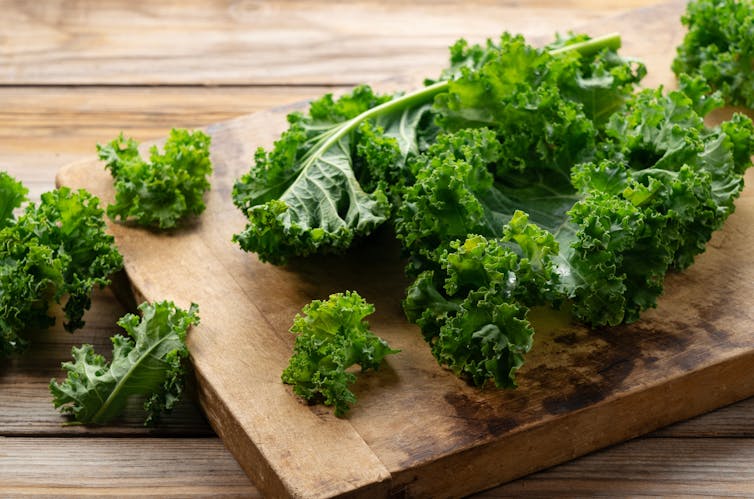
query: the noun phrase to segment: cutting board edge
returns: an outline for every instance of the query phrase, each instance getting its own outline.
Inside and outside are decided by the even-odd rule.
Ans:
[[[286,479],[265,459],[264,454],[245,431],[242,424],[233,416],[231,411],[212,386],[204,378],[200,370],[195,369],[199,401],[211,426],[248,476],[265,497],[304,497],[308,498],[327,497],[369,498],[390,496],[393,475],[384,467],[379,474],[381,478],[351,487],[346,484],[339,489],[332,489],[313,494],[309,491],[304,490],[296,483]]]
[[[497,439],[434,459],[415,467],[391,472],[394,493],[403,489],[407,497],[418,498],[463,496],[501,485],[525,476],[651,432],[721,408],[750,397],[754,396],[754,350],[749,350],[698,370],[680,374],[676,377],[640,390],[634,389],[602,401],[560,416],[559,425],[568,428],[591,428],[593,438],[581,440],[578,434],[575,438],[546,447],[534,448],[528,443],[537,438],[551,442],[551,421],[541,421],[522,430]],[[707,384],[715,395],[705,400],[686,399],[683,395],[690,392],[688,387]],[[464,466],[483,479],[478,481],[459,480]],[[613,421],[631,421],[629,425],[617,432],[613,428]],[[720,379],[733,379],[737,373],[740,377],[721,386]],[[658,409],[656,400],[666,400],[666,406]],[[680,403],[672,403],[680,393]],[[630,412],[640,416],[629,418]]]

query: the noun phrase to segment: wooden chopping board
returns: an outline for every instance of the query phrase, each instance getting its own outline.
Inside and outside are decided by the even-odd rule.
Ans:
[[[344,256],[309,258],[281,268],[263,264],[231,243],[232,234],[241,230],[246,221],[229,199],[233,181],[248,168],[256,146],[269,146],[285,125],[285,108],[208,126],[213,139],[212,158],[215,169],[207,210],[193,226],[168,235],[110,224],[138,300],[174,299],[180,306],[198,302],[202,324],[191,331],[188,344],[199,383],[200,401],[212,425],[261,491],[268,496],[326,497],[340,495],[433,497],[457,496],[477,491],[718,407],[754,394],[754,293],[754,230],[754,198],[746,195],[737,202],[737,211],[689,271],[669,277],[658,309],[647,312],[640,322],[620,328],[588,330],[575,324],[555,331],[540,323],[534,347],[518,377],[520,387],[514,391],[473,389],[436,364],[416,327],[407,323],[399,306],[406,286],[397,246],[384,231]],[[373,330],[403,352],[390,358],[380,371],[362,376],[353,388],[359,400],[346,419],[335,419],[330,408],[303,405],[279,379],[292,351],[293,337],[288,331],[294,315],[310,300],[351,288],[376,305],[377,313],[369,319]],[[650,69],[647,85],[673,84],[669,64],[683,31],[678,21],[684,5],[680,2],[630,13],[588,30],[593,36],[619,30],[624,42],[623,52],[643,59]],[[57,176],[60,185],[87,188],[108,203],[113,199],[112,180],[99,161],[93,160],[64,167]]]

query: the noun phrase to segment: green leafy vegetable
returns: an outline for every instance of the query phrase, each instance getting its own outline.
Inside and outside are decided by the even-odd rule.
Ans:
[[[0,174],[0,228],[12,223],[14,217],[13,213],[15,209],[20,207],[23,202],[27,200],[28,189],[22,183],[17,181],[6,172],[2,171]]]
[[[438,361],[448,366],[457,374],[468,378],[476,384],[481,385],[491,378],[498,387],[515,387],[515,373],[523,363],[523,355],[531,349],[534,332],[526,317],[530,306],[553,302],[559,279],[551,256],[558,253],[558,245],[552,234],[530,223],[523,212],[517,211],[503,229],[501,239],[488,239],[480,235],[470,235],[464,241],[456,240],[436,259],[439,269],[424,271],[408,289],[404,307],[407,317],[418,324]]]
[[[591,325],[615,325],[636,320],[642,310],[655,305],[667,270],[687,268],[734,208],[733,202],[743,187],[743,175],[754,152],[754,127],[749,119],[739,114],[719,127],[707,128],[696,109],[709,110],[722,102],[718,99],[703,100],[709,90],[700,79],[683,78],[680,91],[645,90],[636,94],[597,131],[601,141],[596,146],[580,141],[575,142],[588,150],[568,153],[584,162],[560,161],[551,148],[537,157],[538,145],[548,138],[549,130],[531,128],[529,141],[536,156],[509,166],[510,153],[506,153],[507,128],[521,125],[488,119],[485,123],[496,128],[466,128],[440,137],[414,164],[416,183],[407,188],[396,218],[396,230],[412,260],[409,270],[417,278],[408,291],[404,307],[409,319],[418,323],[438,360],[479,385],[491,377],[498,386],[512,386],[514,374],[530,344],[531,329],[525,319],[527,307],[570,302],[573,315]],[[572,120],[573,113],[559,113],[559,120]]]
[[[720,90],[728,103],[754,108],[754,3],[749,0],[694,0],[687,3],[686,11],[681,20],[688,30],[682,42],[677,48],[677,55],[672,64],[673,71],[678,75],[685,73],[703,77],[713,90]]]
[[[367,235],[390,217],[391,207],[404,183],[411,180],[405,168],[406,160],[424,149],[436,133],[431,107],[434,97],[448,91],[449,80],[441,80],[417,91],[393,97],[375,95],[368,86],[357,87],[352,93],[335,100],[329,95],[311,103],[308,114],[297,112],[288,116],[290,127],[275,144],[270,152],[259,149],[255,157],[255,166],[235,184],[233,198],[235,203],[249,219],[248,227],[234,238],[244,250],[256,252],[261,260],[281,264],[291,257],[326,252],[341,251],[349,247],[355,237]],[[486,49],[474,48],[471,55],[466,54],[464,45],[457,47],[454,54],[455,65],[467,69],[481,63],[499,48],[490,43]],[[615,35],[606,38],[570,43],[561,41],[558,50],[563,53],[614,48],[620,41]],[[611,77],[598,72],[604,81],[586,74],[583,85],[574,84],[574,88],[586,89],[590,85],[603,86]]]
[[[109,276],[122,267],[122,258],[113,244],[113,238],[106,234],[102,211],[97,198],[82,190],[75,192],[65,187],[43,194],[39,205],[29,204],[17,220],[8,217],[0,231],[0,353],[6,355],[22,349],[26,344],[25,331],[48,327],[56,321],[49,311],[51,303],[62,304],[66,319],[65,330],[72,331],[85,325],[81,317],[91,304],[90,293],[95,286],[103,287],[110,283]],[[5,205],[11,209],[19,205],[26,190],[4,174],[0,179],[1,189],[12,193],[11,202]]]
[[[191,132],[181,129],[172,129],[164,147],[164,151],[161,155],[156,146],[151,147],[149,162],[142,159],[138,150],[138,143],[132,139],[125,139],[122,134],[107,145],[97,145],[99,158],[106,162],[106,167],[115,179],[116,201],[106,209],[109,217],[126,221],[134,221],[140,225],[165,229],[174,228],[191,215],[197,216],[205,210],[203,195],[211,187],[206,177],[212,173],[209,149],[211,140],[209,136],[200,131]]]
[[[401,166],[406,156],[417,152],[417,127],[428,110],[426,102],[431,93],[391,101],[389,97],[375,95],[368,86],[359,86],[352,93],[335,100],[329,94],[311,104],[308,115],[297,112],[287,116],[291,127],[281,136],[270,153],[259,148],[255,157],[256,165],[234,185],[233,200],[249,219],[246,229],[234,237],[244,250],[257,252],[261,260],[283,264],[290,256],[341,250],[349,247],[354,237],[368,234],[389,217],[390,209],[388,186],[400,182]]]
[[[515,386],[515,375],[532,343],[533,330],[528,317],[531,308],[566,305],[573,317],[590,325],[616,325],[636,320],[644,309],[655,306],[667,271],[688,267],[732,211],[754,151],[754,126],[740,113],[715,128],[705,127],[704,116],[723,102],[702,77],[681,76],[679,91],[634,90],[647,71],[641,63],[618,55],[619,38],[590,39],[586,34],[560,37],[541,50],[528,46],[522,37],[505,34],[498,41],[472,46],[461,40],[451,48],[451,65],[423,89],[390,99],[378,97],[363,87],[335,102],[329,95],[313,103],[308,115],[292,114],[291,126],[271,152],[259,151],[256,166],[236,184],[234,199],[251,221],[238,239],[243,248],[258,252],[261,259],[281,263],[292,255],[341,250],[385,220],[391,221],[408,259],[407,274],[414,279],[403,304],[407,317],[419,325],[437,360],[476,385],[492,382],[501,387]],[[369,206],[370,217],[331,217],[323,213],[363,213],[353,206]],[[346,174],[348,182],[319,180]]]
[[[153,304],[143,303],[139,308],[142,314],[142,319],[132,314],[127,314],[117,322],[129,335],[116,335],[111,338],[113,345],[112,361],[108,363],[103,356],[95,353],[91,345],[85,344],[72,350],[74,361],[62,363],[62,367],[67,373],[67,378],[60,383],[53,379],[49,384],[55,406],[64,414],[73,417],[76,422],[84,424],[104,424],[123,413],[128,401],[132,397],[145,398],[144,409],[147,414],[145,424],[149,425],[155,423],[163,412],[169,412],[180,398],[184,384],[185,374],[184,360],[188,355],[185,341],[188,328],[199,323],[198,307],[193,303],[187,311],[177,308],[172,302],[164,301]]]
[[[293,386],[294,393],[308,401],[322,400],[327,405],[334,406],[336,416],[343,416],[356,401],[356,397],[348,388],[356,379],[355,374],[348,370],[352,366],[358,364],[363,372],[368,369],[378,369],[384,357],[399,352],[390,348],[386,342],[369,331],[369,324],[363,319],[374,312],[374,307],[355,292],[332,294],[327,301],[315,300],[303,308],[302,315],[297,315],[290,331],[297,335],[292,356],[289,365],[282,374],[282,381]]]

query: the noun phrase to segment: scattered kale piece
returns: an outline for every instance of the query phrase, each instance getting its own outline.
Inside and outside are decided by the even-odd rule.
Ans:
[[[182,129],[172,129],[161,154],[156,146],[151,147],[149,161],[145,161],[139,154],[137,142],[131,138],[127,139],[122,135],[105,145],[97,145],[98,153],[115,180],[115,203],[106,207],[109,218],[135,222],[139,225],[162,229],[170,229],[178,226],[190,216],[199,216],[205,210],[204,193],[211,187],[207,178],[212,172],[210,157],[210,137],[201,131],[190,132]]]
[[[56,321],[50,309],[52,303],[62,304],[66,320],[64,326],[66,330],[73,331],[84,326],[83,314],[91,305],[91,291],[96,286],[103,287],[110,283],[109,276],[122,267],[122,258],[114,245],[113,237],[105,233],[105,223],[98,199],[84,190],[72,191],[65,187],[42,194],[39,204],[28,204],[17,220],[12,217],[13,208],[19,207],[27,191],[4,172],[0,176],[0,192],[12,194],[3,198],[2,215],[3,221],[0,225],[0,354],[7,355],[22,350],[26,345],[29,331],[51,326]]]
[[[67,373],[66,379],[59,383],[54,378],[49,385],[55,407],[81,424],[104,424],[123,413],[130,398],[135,397],[144,398],[145,425],[151,425],[157,422],[163,412],[169,412],[180,398],[185,383],[185,362],[188,352],[185,342],[188,328],[199,323],[197,304],[192,304],[188,310],[179,309],[172,302],[164,301],[152,304],[144,303],[138,307],[143,317],[128,313],[117,322],[129,335],[116,335],[111,338],[113,350],[111,363],[95,352],[92,345],[86,344],[72,349],[73,362],[66,362],[61,365]]]
[[[315,300],[303,308],[302,313],[295,317],[291,332],[297,335],[292,356],[289,365],[282,374],[282,382],[293,385],[294,393],[308,401],[313,402],[321,400],[326,405],[334,406],[336,416],[343,416],[357,400],[348,387],[356,380],[356,375],[348,369],[358,364],[362,372],[369,369],[378,369],[385,356],[397,353],[385,341],[373,334],[364,318],[374,312],[374,306],[366,302],[357,292],[348,292],[331,295],[327,301]]]

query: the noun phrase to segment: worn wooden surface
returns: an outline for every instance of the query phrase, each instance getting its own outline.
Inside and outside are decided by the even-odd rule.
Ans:
[[[302,7],[293,3],[215,3],[183,2],[180,7],[163,3],[142,8],[138,2],[112,2],[93,4],[82,2],[48,3],[49,9],[0,0],[3,35],[0,42],[0,165],[31,185],[33,196],[51,187],[56,168],[83,155],[91,156],[94,143],[106,141],[122,129],[141,140],[164,135],[171,126],[192,127],[317,95],[338,81],[322,69],[267,67],[251,62],[258,74],[242,81],[228,77],[222,56],[228,46],[253,48],[254,43],[238,34],[264,24],[285,23],[298,22],[288,33],[299,33],[301,50],[308,50],[303,21],[286,10]],[[198,438],[212,434],[194,403],[188,400],[162,428],[142,430],[134,417],[111,427],[94,429],[64,427],[50,405],[46,386],[50,377],[60,375],[59,362],[65,358],[71,345],[86,341],[105,347],[115,320],[124,311],[108,290],[97,294],[85,329],[70,336],[56,329],[43,337],[31,351],[0,368],[0,450],[0,495],[59,495],[254,496],[256,491],[216,438]],[[752,495],[754,402],[748,400],[647,436],[533,475],[483,494],[491,497],[577,495]],[[506,4],[504,15],[494,19],[490,13],[499,8],[482,2],[465,2],[464,15],[473,15],[493,26],[485,32],[475,24],[477,36],[493,36],[503,28],[539,34],[614,14],[630,4],[580,1],[562,2],[539,1],[522,5]],[[447,16],[448,4],[424,5],[424,15],[440,21],[427,38],[448,36],[426,48],[422,32],[415,28],[401,39],[402,49],[422,65],[428,49],[441,59],[449,39],[466,33],[462,17]],[[219,57],[202,56],[206,72],[221,75],[210,88],[200,84],[210,79],[193,77],[170,42],[172,34],[185,24],[196,34],[195,39],[214,40],[209,50]],[[163,75],[175,75],[159,81],[140,77],[128,64],[146,56],[157,62]],[[368,56],[363,45],[340,44],[337,57],[353,60]],[[374,43],[395,30],[377,23],[364,28]],[[404,5],[360,2],[368,12],[388,8],[399,19]],[[150,29],[165,28],[164,38],[142,37],[136,25]],[[321,17],[334,8],[319,1],[304,6]],[[236,17],[234,13],[252,6],[265,13],[260,17]],[[116,33],[118,40],[100,44],[94,33]],[[94,27],[86,10],[96,8],[98,23]],[[307,74],[304,79],[289,78],[293,70]],[[328,28],[322,23],[309,29],[312,34]],[[538,21],[527,25],[517,21],[519,16]],[[393,73],[386,64],[383,74]]]

